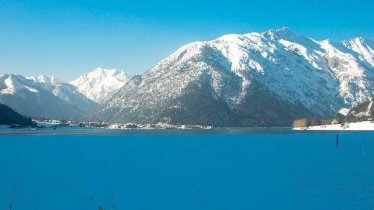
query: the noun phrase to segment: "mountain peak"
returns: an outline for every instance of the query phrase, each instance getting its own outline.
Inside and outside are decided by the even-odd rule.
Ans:
[[[69,83],[77,87],[77,90],[90,99],[98,103],[103,103],[128,81],[128,77],[124,71],[115,69],[107,69],[99,67],[92,71],[84,74],[75,80]]]
[[[374,48],[374,46],[371,46],[373,41],[372,39],[368,39],[360,36],[361,37],[357,37],[350,39],[344,40],[343,43],[345,43],[347,45],[368,45]]]
[[[286,27],[281,27],[283,28],[268,30],[270,31],[265,32],[265,34],[269,34],[279,36],[299,36],[297,35],[288,28]]]
[[[373,42],[369,39],[366,39],[362,37],[358,37],[349,40],[343,41],[343,45],[357,53],[360,54],[363,59],[372,66],[374,66],[374,46]]]
[[[274,30],[277,31],[279,33],[292,33],[288,27],[281,27],[281,28]]]
[[[300,42],[310,42],[311,40],[310,38],[300,35],[297,34],[292,31],[288,28],[287,27],[283,27],[279,29],[273,29],[262,33],[262,36],[268,39],[275,41],[283,39],[286,40],[290,40]]]
[[[45,84],[50,85],[54,85],[59,83],[63,83],[63,81],[56,78],[57,77],[44,75],[40,75],[36,77],[32,76],[34,77],[29,77],[26,79],[30,79],[36,82]]]
[[[119,79],[127,79],[127,75],[126,74],[123,70],[115,69],[108,69],[100,67],[97,67],[97,68],[90,72],[86,73],[81,76],[84,76],[90,78],[99,78],[112,77],[116,77]]]
[[[105,74],[107,72],[111,70],[100,67],[98,67],[91,72],[88,73],[101,73]]]

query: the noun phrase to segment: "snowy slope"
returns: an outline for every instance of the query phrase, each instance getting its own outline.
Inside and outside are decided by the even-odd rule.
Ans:
[[[316,41],[310,38],[295,34],[286,28],[259,33],[252,33],[241,35],[232,34],[224,36],[212,41],[191,43],[179,49],[142,76],[136,78],[125,84],[113,98],[105,104],[101,110],[93,115],[94,118],[115,121],[151,122],[164,121],[175,123],[190,123],[224,125],[288,125],[292,118],[298,117],[319,116],[324,117],[333,116],[337,111],[344,112],[354,106],[370,99],[374,94],[374,82],[373,49],[372,40],[354,39],[337,43],[328,40]]]
[[[96,103],[88,99],[77,91],[76,91],[74,86],[64,83],[56,79],[45,76],[25,78],[25,77],[19,75],[5,74],[0,77],[0,102],[9,106],[24,115],[34,117],[42,117],[56,119],[80,119],[98,107]]]
[[[68,83],[66,83],[58,79],[57,80],[54,76],[50,76],[40,75],[42,76],[34,77],[30,77],[30,79],[34,81],[40,85],[45,89],[49,91],[54,95],[58,97],[71,105],[81,112],[87,114],[91,112],[95,109],[99,107],[99,105],[95,102],[89,99],[78,91],[76,87]]]
[[[107,100],[119,89],[128,81],[126,74],[122,70],[108,69],[104,69],[99,67],[93,71],[85,74],[81,76],[75,80],[70,83],[75,86],[76,86],[78,91],[90,99],[100,104],[105,102]]]

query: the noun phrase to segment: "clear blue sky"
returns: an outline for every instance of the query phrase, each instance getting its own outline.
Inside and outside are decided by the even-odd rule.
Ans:
[[[275,1],[249,0],[234,0],[228,1],[214,0],[138,0],[134,1],[98,0],[35,0],[31,1],[19,0],[0,0],[0,73],[14,73],[26,75],[37,75],[41,74],[54,75],[65,80],[69,80],[98,66],[124,69],[132,75],[141,74],[181,46],[192,41],[210,40],[225,34],[234,33],[246,33],[256,31],[260,32],[285,26],[289,27],[293,32],[319,39],[330,38],[334,40],[340,40],[359,36],[374,38],[374,17],[373,13],[374,1],[364,0],[286,0]]]

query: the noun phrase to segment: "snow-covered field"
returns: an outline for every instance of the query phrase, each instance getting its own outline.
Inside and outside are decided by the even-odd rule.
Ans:
[[[294,128],[294,130],[347,130],[366,131],[370,130],[374,131],[374,122],[368,121],[364,121],[362,122],[350,123],[331,125],[312,126],[311,126],[307,128]]]

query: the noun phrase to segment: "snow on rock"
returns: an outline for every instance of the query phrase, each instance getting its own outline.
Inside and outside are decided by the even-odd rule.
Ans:
[[[352,50],[358,54],[361,61],[362,60],[367,62],[372,66],[374,66],[374,46],[372,41],[370,40],[365,40],[364,38],[360,37],[358,38],[356,38],[349,40],[343,42],[343,45]]]
[[[350,110],[346,116],[346,117],[350,122],[353,121],[362,121],[374,119],[374,99],[370,100],[372,101],[368,101],[357,106]]]
[[[73,81],[69,83],[76,86],[78,91],[90,99],[100,104],[105,102],[107,100],[119,89],[128,81],[128,78],[124,71],[120,70],[110,69],[104,69],[99,67],[93,71],[85,74]]]

